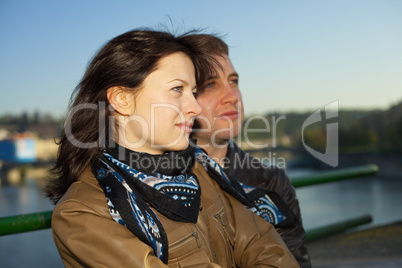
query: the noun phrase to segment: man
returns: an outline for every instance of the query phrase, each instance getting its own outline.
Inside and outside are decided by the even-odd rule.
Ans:
[[[200,34],[187,37],[189,42],[198,50],[211,56],[218,63],[215,74],[211,76],[207,84],[199,89],[197,99],[203,111],[196,121],[192,137],[197,139],[197,145],[207,152],[209,156],[221,165],[230,179],[252,186],[275,192],[280,196],[278,203],[274,202],[282,211],[290,210],[295,220],[291,226],[275,225],[277,230],[298,262],[301,267],[311,267],[307,250],[304,244],[305,234],[300,213],[299,204],[294,190],[289,179],[285,174],[283,170],[276,167],[266,167],[239,148],[232,140],[239,135],[244,115],[241,92],[238,85],[239,77],[233,66],[229,57],[228,46],[217,36]]]

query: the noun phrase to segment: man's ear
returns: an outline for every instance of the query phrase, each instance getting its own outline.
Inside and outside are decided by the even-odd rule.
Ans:
[[[116,112],[120,113],[121,115],[128,116],[133,114],[135,109],[134,104],[134,95],[131,91],[119,86],[116,86],[108,88],[107,93],[107,97],[109,102]]]

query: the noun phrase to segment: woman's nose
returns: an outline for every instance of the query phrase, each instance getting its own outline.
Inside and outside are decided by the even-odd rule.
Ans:
[[[202,111],[202,109],[198,102],[193,94],[191,94],[186,102],[186,112],[191,115],[194,116],[200,115]]]

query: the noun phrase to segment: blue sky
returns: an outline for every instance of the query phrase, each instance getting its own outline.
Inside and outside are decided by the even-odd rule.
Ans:
[[[358,0],[276,1],[272,0],[234,1],[103,1],[99,0],[41,1],[1,0],[0,5],[0,114],[38,111],[59,116],[65,114],[71,93],[81,78],[89,60],[106,41],[128,30],[142,26],[162,29],[161,24],[180,33],[195,27],[226,35],[224,39],[231,47],[230,56],[240,76],[240,85],[247,115],[275,112],[315,110],[335,101],[339,101],[339,108],[385,108],[402,100],[402,0]]]

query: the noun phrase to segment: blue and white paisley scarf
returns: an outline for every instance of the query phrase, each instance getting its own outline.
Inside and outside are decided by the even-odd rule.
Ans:
[[[203,165],[210,177],[217,181],[221,188],[237,199],[242,203],[250,210],[272,224],[277,225],[286,219],[285,215],[281,211],[276,204],[272,199],[277,200],[276,193],[271,192],[254,187],[246,185],[234,180],[229,179],[221,166],[198,147],[196,149],[196,161],[201,163]]]
[[[150,207],[152,207],[167,217],[177,221],[194,223],[197,221],[200,203],[200,192],[198,179],[190,170],[194,160],[194,148],[189,147],[187,150],[179,152],[170,152],[166,154],[156,156],[132,151],[117,145],[116,149],[109,149],[104,152],[98,164],[93,166],[93,172],[106,196],[111,216],[117,222],[125,226],[142,241],[153,248],[156,256],[166,263],[168,259],[168,243],[166,234],[157,216]],[[123,152],[122,156],[118,152]],[[126,163],[130,162],[131,166]]]
[[[201,163],[211,178],[215,180],[223,190],[230,194],[241,202],[252,211],[274,225],[283,221],[285,217],[265,191],[230,180],[219,165],[203,151],[199,148],[190,147],[182,152],[172,152],[159,156],[155,156],[131,151],[118,145],[118,149],[125,152],[122,160],[116,149],[104,152],[98,164],[93,166],[93,172],[106,196],[111,216],[118,223],[125,226],[142,241],[152,247],[156,256],[166,264],[168,260],[168,243],[166,234],[158,217],[150,207],[151,206],[163,215],[176,221],[196,223],[198,217],[200,202],[200,191],[198,179],[190,170],[194,160]],[[128,159],[133,159],[133,154],[136,160],[141,159],[147,160],[150,165],[144,168],[144,162],[132,161],[127,165]]]

